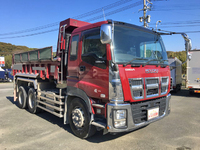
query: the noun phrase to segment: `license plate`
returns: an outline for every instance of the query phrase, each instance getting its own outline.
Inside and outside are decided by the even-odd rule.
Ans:
[[[148,109],[148,120],[155,118],[159,116],[159,108],[157,107],[158,108]]]

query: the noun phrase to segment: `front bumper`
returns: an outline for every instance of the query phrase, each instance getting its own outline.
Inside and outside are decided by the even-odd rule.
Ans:
[[[133,123],[136,121],[133,118],[133,112],[131,104],[128,103],[118,104],[111,103],[107,104],[107,126],[108,132],[115,133],[120,132],[124,132],[131,131],[136,129],[147,125],[151,123],[159,120],[163,118],[169,114],[170,112],[170,104],[171,94],[169,94],[165,97],[165,101],[166,103],[165,108],[163,113],[157,117],[150,120],[148,120],[138,123]],[[124,128],[115,128],[113,124],[113,110],[121,110],[119,109],[127,110],[127,126]],[[149,102],[144,102],[147,103]]]

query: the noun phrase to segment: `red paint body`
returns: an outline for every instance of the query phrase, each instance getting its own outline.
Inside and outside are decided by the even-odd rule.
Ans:
[[[87,63],[83,61],[81,57],[82,51],[82,32],[94,28],[100,28],[101,24],[106,24],[109,22],[104,21],[92,24],[72,19],[68,19],[61,22],[60,27],[66,24],[65,31],[67,33],[71,33],[71,37],[75,35],[79,35],[78,50],[78,55],[76,60],[72,61],[70,59],[70,55],[68,55],[67,71],[66,70],[62,72],[64,76],[64,80],[66,80],[67,86],[75,87],[85,92],[89,98],[93,99],[98,103],[105,104],[105,108],[109,100],[109,62],[111,59],[111,54],[110,45],[106,43],[106,51],[107,49],[106,56],[107,54],[106,68],[102,69]],[[135,102],[136,100],[133,100],[131,93],[128,78],[135,78],[158,77],[170,77],[170,71],[169,67],[162,68],[159,66],[151,65],[147,65],[143,67],[142,66],[138,67],[131,67],[131,64],[124,67],[122,65],[118,65],[122,86],[123,93],[125,102]],[[22,63],[22,70],[13,69],[13,76],[17,73],[31,74],[35,74],[39,73],[41,79],[53,79],[57,80],[59,78],[59,74],[58,74],[61,69],[61,61],[59,61],[61,57],[62,52],[64,52],[66,48],[65,40],[63,40],[63,35],[59,33],[62,42],[58,43],[58,48],[61,52],[57,51],[57,61],[50,60],[48,61],[38,61],[34,62]],[[158,73],[145,73],[145,69],[158,69]],[[44,67],[46,70],[33,70],[32,67]],[[152,98],[146,98],[146,95],[144,93],[144,99],[137,100],[138,101],[144,101]],[[51,66],[55,66],[55,71],[53,72],[50,71]],[[85,71],[80,71],[80,66],[85,66]],[[70,40],[69,49],[68,54],[70,54],[71,50],[71,39]],[[106,108],[103,113],[106,118]],[[96,109],[92,109],[93,113],[95,113]],[[168,91],[170,91],[170,84],[168,87]],[[166,96],[169,92],[166,94],[161,96]],[[16,64],[13,59],[13,64]],[[62,32],[63,28],[59,31]],[[162,97],[158,96],[153,98]],[[145,83],[144,88],[145,90]],[[40,54],[37,55],[40,56]]]

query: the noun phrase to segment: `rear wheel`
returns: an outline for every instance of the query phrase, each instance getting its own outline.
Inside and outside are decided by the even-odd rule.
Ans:
[[[33,113],[33,114],[38,112],[37,104],[36,91],[32,88],[30,88],[28,92],[28,97],[27,104],[29,111],[29,112]]]
[[[70,126],[72,130],[75,135],[81,138],[87,138],[95,134],[96,130],[96,127],[90,124],[90,114],[87,108],[85,103],[80,99],[78,98],[74,98],[76,99],[73,99],[71,103],[70,102],[68,117]]]
[[[194,95],[194,91],[193,90],[189,90],[189,94],[192,95]]]
[[[18,97],[17,101],[19,108],[24,109],[26,107],[27,95],[26,91],[23,86],[20,86],[19,89],[18,93]]]

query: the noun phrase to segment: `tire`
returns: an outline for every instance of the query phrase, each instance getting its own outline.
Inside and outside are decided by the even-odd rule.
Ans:
[[[193,90],[189,90],[189,95],[194,95],[194,91]]]
[[[19,87],[18,96],[17,103],[18,107],[22,109],[26,108],[27,96],[27,95],[26,91],[23,86],[21,86]]]
[[[179,87],[179,91],[181,91],[181,87],[182,85],[180,83]]]
[[[13,80],[9,78],[8,77],[8,82],[13,82]]]
[[[77,137],[82,138],[87,138],[95,134],[96,132],[96,127],[92,125],[90,125],[90,114],[84,101],[78,98],[74,98],[69,105],[69,110],[68,117],[70,126],[72,131]]]
[[[37,103],[36,91],[32,88],[30,88],[28,92],[27,104],[29,112],[33,113],[34,114],[38,112]]]

